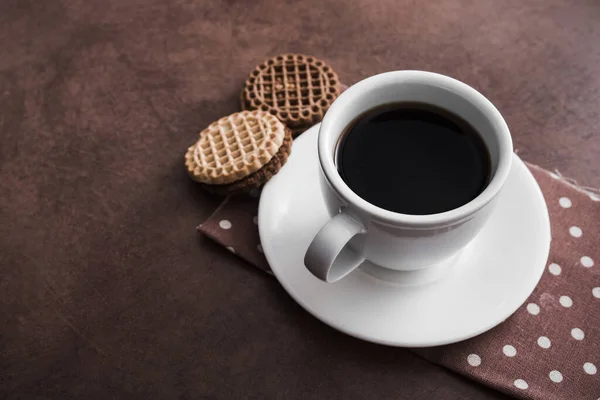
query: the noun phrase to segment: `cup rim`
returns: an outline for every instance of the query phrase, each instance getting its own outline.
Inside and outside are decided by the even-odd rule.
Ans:
[[[448,225],[468,218],[492,200],[500,191],[510,171],[513,147],[509,129],[503,117],[494,105],[482,94],[470,86],[453,78],[433,72],[414,70],[398,70],[379,74],[363,79],[346,90],[335,100],[325,115],[321,124],[318,137],[318,154],[321,167],[327,180],[337,194],[347,203],[369,214],[379,222],[391,225],[401,225],[415,227],[430,227],[436,225]],[[400,80],[407,82],[419,82],[448,89],[462,97],[480,109],[496,129],[496,135],[498,143],[498,164],[494,174],[488,185],[479,195],[469,202],[457,208],[442,213],[422,215],[415,215],[398,213],[379,207],[368,202],[352,191],[342,179],[335,165],[334,154],[335,148],[330,148],[329,143],[336,143],[339,136],[343,132],[333,132],[333,124],[338,115],[343,111],[347,104],[355,100],[366,89],[375,84],[379,85],[396,82]],[[332,136],[337,138],[332,141]]]

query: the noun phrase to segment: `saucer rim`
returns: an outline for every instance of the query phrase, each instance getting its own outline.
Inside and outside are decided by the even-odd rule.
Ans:
[[[423,341],[413,340],[388,340],[363,334],[359,332],[348,330],[344,326],[314,311],[304,302],[303,297],[298,294],[293,287],[280,277],[276,268],[272,268],[272,272],[284,289],[292,299],[311,315],[332,328],[352,337],[373,343],[395,347],[416,348],[424,348],[445,345],[460,342],[472,338],[490,330],[502,323],[522,307],[539,283],[545,269],[549,255],[551,240],[551,230],[550,219],[546,202],[541,189],[535,178],[525,163],[519,157],[514,152],[511,168],[521,168],[535,192],[531,194],[536,196],[544,208],[538,212],[543,213],[544,227],[539,231],[546,234],[546,240],[543,241],[544,249],[540,249],[536,258],[540,259],[538,271],[532,272],[533,284],[526,296],[513,307],[501,313],[489,323],[480,328],[461,335],[450,337],[444,340],[427,340]],[[264,251],[264,255],[270,265],[274,265],[269,246],[264,244],[266,235],[264,231],[266,223],[262,222],[266,214],[263,210],[265,206],[262,193],[259,204],[258,221],[259,235]],[[307,140],[312,130],[318,130],[320,124],[317,124],[301,135],[296,141],[302,141]]]

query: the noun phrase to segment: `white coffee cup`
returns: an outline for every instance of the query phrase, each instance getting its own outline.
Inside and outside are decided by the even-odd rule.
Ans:
[[[477,234],[489,216],[510,171],[512,155],[512,142],[509,130],[502,116],[492,103],[476,90],[458,80],[439,74],[421,71],[392,71],[367,78],[350,87],[336,99],[324,117],[318,135],[318,152],[321,169],[321,185],[331,218],[316,235],[306,251],[304,264],[315,277],[327,282],[334,282],[344,277],[366,260],[381,267],[402,271],[409,271],[443,263],[464,248]],[[431,104],[452,112],[470,123],[482,137],[491,157],[491,178],[489,184],[475,199],[450,211],[428,215],[411,215],[392,212],[371,204],[353,192],[342,179],[336,167],[335,155],[340,136],[355,119],[365,112],[380,105],[407,101]]]

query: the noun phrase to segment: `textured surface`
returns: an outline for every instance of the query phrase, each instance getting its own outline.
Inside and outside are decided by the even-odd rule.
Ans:
[[[600,79],[600,6],[596,0],[493,1],[449,0],[442,3],[404,1],[243,1],[155,0],[57,1],[3,0],[0,4],[0,347],[0,398],[238,398],[242,397],[319,398],[326,397],[415,399],[505,398],[400,349],[390,349],[359,342],[327,328],[297,307],[276,283],[250,268],[241,268],[239,259],[194,233],[194,227],[212,213],[220,199],[206,195],[187,177],[181,155],[204,126],[239,109],[239,91],[250,70],[266,57],[285,52],[309,53],[329,61],[345,84],[390,69],[419,68],[448,74],[472,85],[489,97],[506,117],[522,158],[594,186],[600,186],[600,138],[598,134]]]

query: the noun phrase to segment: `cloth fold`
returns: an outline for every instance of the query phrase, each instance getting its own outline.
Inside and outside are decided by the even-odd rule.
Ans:
[[[546,268],[540,282],[525,304],[503,323],[489,331],[469,340],[445,346],[413,350],[420,356],[493,388],[522,399],[568,400],[600,400],[600,284],[600,202],[600,198],[575,186],[558,175],[533,165],[528,164],[545,197],[550,215],[553,240]],[[262,252],[258,232],[258,214],[259,192],[250,195],[226,198],[210,218],[199,226],[198,230],[251,264],[270,274],[270,269]]]

